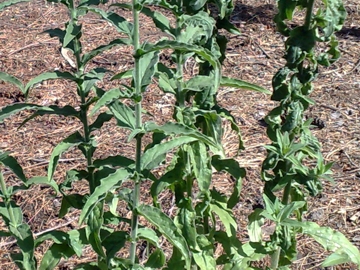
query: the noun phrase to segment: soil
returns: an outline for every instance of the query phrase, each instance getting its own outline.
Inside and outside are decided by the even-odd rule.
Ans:
[[[354,244],[360,248],[360,97],[360,4],[355,0],[344,0],[348,15],[344,27],[337,35],[342,58],[329,68],[320,68],[320,74],[315,84],[315,90],[311,96],[317,103],[307,111],[307,116],[315,118],[325,127],[313,129],[314,133],[321,143],[326,162],[334,162],[333,168],[335,184],[325,181],[322,195],[309,199],[308,210],[305,219],[340,231]],[[72,69],[61,55],[59,41],[42,32],[52,28],[63,28],[68,18],[67,12],[62,6],[48,3],[43,0],[36,0],[7,8],[0,12],[0,70],[13,75],[26,82],[45,71],[66,70]],[[275,1],[243,0],[235,1],[236,7],[231,20],[243,34],[237,36],[228,34],[229,42],[223,71],[225,75],[254,83],[271,90],[271,80],[278,69],[285,64],[283,38],[276,30],[272,19],[276,13]],[[235,210],[239,226],[240,241],[247,241],[246,227],[247,217],[261,198],[262,182],[260,176],[260,167],[265,155],[263,145],[269,142],[266,136],[263,118],[275,105],[268,95],[241,90],[220,89],[218,97],[221,105],[231,111],[240,126],[246,148],[235,157],[248,173],[243,185],[242,197]],[[27,177],[45,175],[51,151],[62,139],[82,127],[76,119],[54,116],[42,116],[32,120],[19,129],[22,122],[30,112],[20,112],[0,124],[0,149],[11,153],[23,167]],[[58,214],[61,197],[56,197],[49,187],[37,186],[25,192],[18,192],[13,200],[22,208],[25,220],[36,234],[55,227],[67,230],[76,227],[78,212],[74,211],[60,219]],[[54,80],[37,85],[30,93],[28,102],[43,105],[77,105],[79,101],[73,84],[66,81]],[[134,144],[126,142],[128,133],[116,127],[113,121],[104,126],[96,136],[99,142],[96,158],[122,153],[130,157],[134,156]],[[83,17],[83,50],[88,51],[117,37],[121,37],[112,27],[94,15]],[[300,235],[298,242],[299,254],[291,269],[320,269],[321,262],[328,254],[312,240]],[[171,99],[152,85],[144,97],[144,107],[152,116],[145,118],[161,122],[171,118]],[[118,47],[95,58],[91,65],[104,67],[118,73],[133,65],[130,48]],[[78,150],[71,150],[62,156],[54,179],[60,183],[68,169],[83,168],[85,161]],[[24,101],[24,95],[10,84],[0,82],[0,107]],[[9,252],[15,248],[10,239],[0,238],[0,269],[16,269],[9,257]],[[160,35],[148,19],[142,17],[142,41],[155,42]],[[235,134],[226,129],[224,143],[229,156],[236,155],[237,144]],[[70,269],[75,264],[95,259],[90,250],[85,250],[83,258],[71,258],[57,269]],[[226,194],[231,184],[231,179],[225,175],[217,175],[213,185]],[[4,175],[8,185],[18,185],[20,181],[4,168]],[[110,75],[104,79],[104,86],[107,90],[116,86],[116,81],[110,81]],[[36,249],[36,258],[41,258],[48,247],[48,243]],[[79,183],[74,188],[76,192],[86,192],[85,183]],[[357,269],[355,265],[345,264],[331,269]],[[163,194],[164,204],[171,204],[171,194]],[[122,16],[130,18],[129,13],[123,12]],[[0,220],[0,230],[5,229]],[[123,215],[127,214],[126,209],[122,209]],[[144,195],[147,187],[143,187]]]

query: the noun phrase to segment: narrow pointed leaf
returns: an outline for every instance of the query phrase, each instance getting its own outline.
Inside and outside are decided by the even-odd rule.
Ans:
[[[1,3],[0,4],[0,11],[5,8],[21,2],[28,2],[31,0],[7,0],[9,1],[5,1]]]
[[[155,44],[151,44],[147,43],[144,48],[139,50],[138,52],[139,56],[154,51],[158,51],[164,49],[171,49],[176,50],[182,52],[194,52],[205,59],[207,61],[214,67],[216,68],[220,67],[220,63],[219,63],[218,59],[215,58],[210,51],[199,46],[193,45],[191,45],[172,40],[162,40]]]
[[[122,248],[123,248],[129,236],[127,232],[121,231],[116,231],[112,233],[111,233],[103,240],[101,244],[105,249],[108,262],[109,264],[110,259],[114,258],[116,253]]]
[[[359,249],[348,240],[343,234],[328,227],[322,227],[314,222],[302,222],[288,219],[283,222],[284,225],[288,225],[303,229],[302,232],[309,235],[313,238],[327,250],[335,253],[339,255],[335,258],[339,259],[342,256],[342,262],[352,262],[360,266],[360,253]],[[326,263],[327,266],[330,266],[330,262],[336,257],[331,257]]]
[[[99,15],[104,19],[109,22],[115,27],[118,32],[127,34],[129,38],[133,37],[132,36],[132,31],[133,27],[131,23],[129,22],[124,18],[115,13],[111,12],[107,12],[99,8],[91,7],[81,7],[81,8]],[[128,42],[131,43],[131,38]]]
[[[130,130],[134,130],[136,127],[136,120],[134,112],[130,107],[119,101],[116,101],[110,105],[109,106],[110,109],[117,121],[118,126],[130,129]]]
[[[246,82],[238,79],[225,77],[222,77],[220,82],[220,86],[225,87],[229,87],[238,88],[230,91],[237,91],[237,89],[242,89],[255,91],[267,94],[271,94],[272,92],[264,88],[257,85]]]
[[[144,266],[147,268],[145,269],[157,269],[161,268],[165,265],[166,259],[164,252],[159,248],[158,248],[153,252],[152,252]]]
[[[48,173],[48,181],[51,182],[57,165],[57,163],[62,153],[66,152],[66,151],[75,146],[77,146],[83,143],[84,141],[83,137],[81,135],[77,130],[76,132],[72,134],[65,139],[56,146],[52,152],[49,162]]]
[[[215,147],[219,147],[215,143],[210,137],[203,134],[197,130],[186,126],[182,124],[169,122],[161,126],[160,126],[153,122],[147,122],[145,125],[145,130],[147,131],[158,132],[162,132],[167,135],[184,135],[195,138],[209,145],[211,145]]]
[[[173,139],[164,143],[159,144],[145,151],[141,159],[141,170],[145,170],[146,169],[150,170],[153,169],[159,165],[164,159],[167,153],[176,148],[184,144],[186,144],[197,140],[198,139],[187,136],[182,136]]]
[[[18,112],[25,110],[40,109],[45,107],[38,105],[34,104],[22,103],[17,103],[3,107],[0,111],[0,122],[1,124],[4,120],[5,119]]]
[[[23,224],[14,225],[16,224],[10,224],[9,229],[12,234],[16,238],[18,247],[20,248],[22,255],[23,265],[25,268],[23,269],[35,269],[36,262],[35,261],[34,252],[35,248],[33,235],[32,233],[29,225],[25,223],[21,223]]]
[[[0,163],[4,164],[6,167],[10,168],[10,169],[22,182],[26,184],[27,180],[25,176],[22,168],[14,157],[10,156],[8,153],[0,151]]]
[[[43,107],[39,108],[29,117],[24,120],[21,124],[19,128],[23,127],[26,123],[35,118],[39,116],[46,115],[58,115],[67,117],[72,116],[78,118],[80,117],[80,112],[71,106],[67,105],[63,107],[60,107],[55,105],[51,105],[48,107]]]
[[[117,88],[114,88],[110,90],[105,92],[97,102],[96,104],[91,111],[91,112],[90,116],[94,115],[100,108],[111,103],[116,100],[117,100],[122,96],[122,92],[121,89]]]
[[[200,142],[194,142],[188,149],[188,151],[190,155],[191,162],[195,176],[199,186],[200,191],[206,193],[208,192],[210,187],[212,174],[212,170],[211,167],[209,154],[204,143]]]
[[[29,90],[37,84],[47,80],[60,79],[65,79],[73,81],[77,81],[77,78],[72,74],[68,72],[55,71],[53,72],[49,72],[43,73],[29,81],[25,87],[25,94],[27,95]]]
[[[115,80],[126,79],[131,78],[133,75],[133,69],[129,69],[129,70],[124,71],[117,74],[112,77],[111,80]]]
[[[40,265],[39,270],[43,270],[54,269],[59,263],[62,257],[63,258],[67,259],[69,258],[75,254],[75,252],[66,244],[53,244],[47,251],[43,257]]]
[[[171,37],[175,38],[175,30],[171,27],[170,22],[170,21],[166,16],[159,12],[155,11],[152,10],[146,7],[143,7],[141,11],[141,12],[147,16],[152,19],[157,28],[166,33],[170,35]]]
[[[117,187],[125,180],[130,177],[131,174],[125,169],[118,169],[113,173],[102,179],[100,185],[96,187],[95,191],[92,193],[86,202],[82,210],[79,220],[79,224],[82,224],[85,218],[87,218],[98,202],[104,199],[107,192],[115,187]]]
[[[4,81],[12,84],[16,86],[24,93],[24,87],[21,81],[17,78],[9,74],[2,72],[0,72],[0,81]],[[0,5],[0,11],[1,9],[1,3]]]
[[[138,231],[138,237],[139,239],[143,239],[149,242],[158,248],[160,248],[159,238],[156,233],[155,231],[150,228],[139,228]]]
[[[152,77],[153,77],[155,73],[155,69],[159,60],[159,53],[160,52],[154,51],[144,55],[140,58],[139,64],[140,68],[140,75],[141,81],[140,83],[142,91],[145,91],[146,87],[151,83]],[[136,80],[136,76],[134,79]]]
[[[227,235],[230,237],[235,236],[236,231],[237,229],[237,225],[236,221],[232,215],[232,212],[228,209],[226,209],[226,204],[224,207],[223,203],[215,202],[210,204],[210,207],[211,211],[217,215],[225,227]]]
[[[101,128],[106,122],[110,121],[113,117],[113,115],[111,113],[107,112],[103,112],[98,115],[96,119],[89,127],[90,132],[92,132],[96,130],[101,129]]]
[[[114,47],[120,45],[129,45],[130,41],[129,39],[123,39],[119,38],[121,39],[116,39],[105,45],[102,45],[94,49],[88,53],[83,55],[82,58],[82,65],[84,65],[84,66],[92,59],[101,53]]]
[[[140,205],[136,210],[157,228],[181,253],[185,260],[186,264],[186,269],[190,269],[190,264],[191,260],[190,253],[189,249],[184,238],[180,233],[175,225],[171,219],[157,208],[147,205]]]
[[[107,70],[103,68],[96,68],[85,74],[85,75],[83,78],[82,89],[86,94],[90,91],[93,86],[94,88],[95,83],[103,79],[103,78],[108,71],[109,70]]]
[[[239,164],[236,160],[232,159],[222,159],[221,160],[219,156],[213,156],[212,160],[211,162],[213,167],[218,171],[223,171],[228,172],[231,176],[235,177],[234,190],[229,199],[227,203],[227,207],[231,209],[239,202],[241,190],[242,188],[242,179],[246,176],[246,172],[244,168],[241,168]]]

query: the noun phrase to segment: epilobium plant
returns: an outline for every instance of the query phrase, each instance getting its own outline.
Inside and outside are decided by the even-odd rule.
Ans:
[[[220,86],[229,86],[268,93],[266,89],[241,81],[222,76],[221,68],[225,55],[227,39],[219,33],[220,28],[237,35],[239,32],[228,20],[233,8],[233,1],[134,0],[130,3],[117,3],[113,5],[132,12],[131,22],[118,14],[105,11],[98,6],[106,1],[94,0],[50,0],[68,7],[70,18],[63,29],[53,29],[45,32],[59,39],[63,49],[74,53],[75,61],[72,72],[47,72],[33,79],[25,86],[12,76],[0,73],[0,78],[18,85],[26,97],[34,84],[51,79],[67,79],[76,83],[76,91],[80,99],[79,108],[51,106],[47,107],[24,103],[11,105],[0,110],[0,120],[24,109],[36,110],[24,123],[39,115],[52,114],[76,117],[82,123],[82,132],[74,132],[55,147],[50,158],[47,177],[39,177],[27,180],[14,159],[5,155],[0,160],[4,165],[9,166],[24,183],[25,188],[34,183],[48,183],[63,197],[59,215],[64,216],[71,207],[82,210],[78,222],[86,226],[66,232],[53,230],[34,239],[28,226],[22,224],[20,209],[10,202],[13,189],[6,188],[4,181],[0,178],[3,202],[0,214],[9,228],[9,233],[17,238],[22,255],[16,254],[14,258],[21,258],[20,269],[37,269],[37,263],[33,255],[34,248],[46,240],[52,240],[53,244],[39,263],[39,269],[52,269],[64,258],[82,254],[83,246],[89,245],[97,255],[97,261],[76,265],[76,269],[214,269],[221,266],[225,269],[253,269],[250,263],[271,254],[273,258],[273,269],[287,265],[293,257],[294,233],[301,228],[303,232],[311,234],[318,229],[315,224],[302,223],[300,218],[306,202],[301,184],[307,184],[308,189],[318,187],[318,179],[327,173],[330,166],[323,165],[318,143],[309,130],[309,122],[302,124],[302,110],[294,112],[297,107],[306,108],[310,100],[307,96],[311,89],[311,83],[318,59],[313,53],[313,46],[304,45],[296,29],[290,30],[282,23],[284,19],[290,19],[295,6],[281,1],[278,25],[285,27],[282,32],[291,35],[287,44],[289,62],[286,69],[275,76],[273,99],[282,102],[280,108],[270,113],[268,134],[274,143],[268,147],[269,155],[263,167],[266,209],[256,211],[250,218],[251,242],[243,243],[236,237],[237,225],[232,209],[239,200],[245,170],[233,159],[226,158],[222,144],[223,121],[229,121],[233,130],[238,133],[239,148],[243,148],[239,129],[230,113],[217,104],[216,95]],[[130,130],[129,141],[135,140],[134,158],[121,155],[94,159],[97,143],[92,133],[112,118],[116,118],[118,126]],[[133,46],[134,67],[113,76],[112,80],[119,80],[119,87],[106,91],[96,85],[108,71],[101,68],[88,69],[90,59],[115,46]],[[117,31],[127,37],[114,40],[87,53],[83,53],[81,44],[82,28],[79,19],[91,11],[112,24]],[[173,120],[161,125],[151,121],[144,123],[142,98],[148,87],[154,81],[163,92],[174,96]],[[53,178],[60,155],[73,147],[80,149],[87,162],[85,170],[70,170],[58,186]],[[302,30],[314,39],[321,39],[317,31],[322,26],[326,34],[325,42],[332,41],[331,53],[336,51],[330,23],[320,10],[317,16],[308,18],[310,24]],[[141,13],[152,19],[155,25],[164,35],[155,43],[140,43],[139,17]],[[228,172],[236,180],[229,198],[212,187],[212,170]],[[270,243],[263,243],[258,231],[265,217],[277,222],[277,229]],[[351,254],[358,252],[344,237],[329,231],[341,241],[344,252],[332,248],[344,261],[351,260],[358,263]],[[174,195],[174,215],[167,215],[158,196],[167,189]],[[140,199],[140,188],[146,180],[151,180],[152,205],[143,204]],[[85,179],[88,184],[88,193],[84,195],[71,193],[72,183]],[[165,49],[169,50],[176,67],[169,67],[159,61],[160,52]],[[117,207],[120,200],[125,202],[131,213],[131,220],[120,216]],[[301,163],[308,157],[319,159],[316,169],[309,169]],[[145,240],[148,252],[144,258],[139,257],[138,244]],[[189,78],[185,65],[191,59],[198,65]],[[161,241],[164,237],[170,245],[171,256],[167,257]],[[281,204],[274,192],[286,186],[286,191]],[[152,171],[161,165],[165,167],[163,174],[157,178]],[[129,258],[119,257],[119,251],[128,247]],[[130,230],[115,230],[121,222],[129,225]],[[89,119],[105,106],[109,109],[97,115],[93,123]],[[152,141],[144,146],[143,136],[152,134]],[[334,16],[336,30],[342,22],[342,17]],[[218,258],[214,257],[215,251],[220,245],[223,252]],[[123,188],[124,182],[133,182],[133,189]],[[333,11],[333,5],[326,5],[326,15]],[[295,210],[299,220],[289,219]],[[172,14],[175,23],[161,11]],[[140,217],[146,218],[147,223],[139,224]],[[309,62],[309,66],[303,66],[304,58]],[[130,79],[131,83],[127,84],[123,79]],[[13,226],[22,229],[20,234]],[[24,238],[29,239],[24,246]],[[167,162],[169,152],[171,161]]]
[[[318,74],[318,65],[329,66],[339,58],[340,54],[336,37],[334,33],[341,29],[346,13],[341,0],[321,1],[293,1],[289,4],[286,0],[279,0],[278,5],[279,11],[275,18],[278,31],[288,38],[285,43],[286,53],[284,57],[287,61],[285,67],[281,68],[275,75],[272,82],[273,88],[271,99],[281,103],[269,113],[266,119],[268,124],[267,133],[272,143],[266,146],[267,156],[262,166],[262,177],[265,182],[264,191],[265,210],[257,209],[250,218],[253,228],[260,229],[255,224],[260,225],[264,219],[272,220],[276,226],[269,242],[265,243],[271,254],[271,269],[286,269],[296,257],[296,234],[301,233],[310,235],[326,249],[333,252],[323,263],[324,267],[346,262],[352,262],[359,264],[359,251],[340,233],[325,227],[320,227],[316,223],[302,221],[302,215],[307,209],[306,199],[309,195],[314,196],[323,190],[321,180],[331,180],[331,164],[325,164],[320,149],[320,144],[310,131],[312,119],[304,121],[304,111],[315,102],[309,97],[313,89],[313,82]],[[305,9],[306,13],[303,24],[290,27],[290,22],[293,18],[294,12],[299,9]],[[316,48],[318,43],[326,44],[327,50],[323,52]],[[253,231],[253,241],[261,240],[261,236]],[[282,198],[278,198],[278,191],[282,191]],[[318,8],[314,9],[317,2]]]

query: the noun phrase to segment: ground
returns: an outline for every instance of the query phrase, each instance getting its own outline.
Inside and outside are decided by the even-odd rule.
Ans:
[[[325,160],[333,163],[335,184],[325,182],[323,195],[310,199],[308,213],[305,218],[344,233],[353,244],[360,248],[360,195],[359,191],[360,173],[360,68],[360,4],[355,0],[344,0],[348,16],[344,27],[337,35],[343,57],[330,68],[321,68],[312,97],[317,103],[306,112],[309,117],[316,117],[326,124],[325,128],[312,130],[321,143]],[[0,70],[16,76],[25,82],[45,71],[70,69],[61,55],[59,41],[41,32],[51,28],[63,27],[68,18],[66,10],[43,0],[35,0],[0,11]],[[272,19],[276,13],[275,1],[243,0],[237,1],[232,20],[241,32],[240,36],[231,35],[224,67],[224,74],[254,83],[271,90],[271,78],[283,64],[284,49],[282,36],[276,32]],[[235,212],[240,227],[239,236],[243,241],[247,241],[246,230],[247,216],[261,196],[260,165],[265,155],[263,145],[268,143],[262,119],[274,105],[267,95],[240,90],[221,89],[218,97],[221,104],[233,113],[240,126],[246,149],[239,154],[236,158],[247,171],[241,198]],[[11,152],[24,168],[27,176],[46,175],[47,161],[54,146],[73,131],[81,127],[76,120],[54,116],[37,118],[19,129],[19,125],[28,113],[23,111],[0,124],[0,150]],[[30,191],[18,193],[14,199],[22,207],[26,221],[36,233],[58,226],[64,230],[78,225],[73,212],[61,220],[58,216],[60,197],[54,197],[49,188],[34,187]],[[37,86],[32,90],[28,102],[46,105],[57,104],[61,106],[79,103],[72,84],[64,81],[50,81]],[[97,157],[121,153],[132,156],[134,145],[126,142],[126,134],[110,122],[97,135],[99,147],[96,153]],[[85,51],[108,42],[116,36],[115,30],[95,16],[87,16],[83,20],[85,30],[83,46]],[[309,238],[301,236],[298,243],[299,257],[292,269],[321,269],[320,264],[326,254]],[[93,64],[119,72],[132,65],[131,48],[116,48],[96,58]],[[144,106],[153,116],[154,120],[163,120],[172,113],[167,105],[170,100],[154,87],[151,87],[145,97]],[[85,162],[75,150],[63,155],[55,177],[60,182],[65,170],[82,167]],[[0,107],[24,100],[22,94],[9,84],[0,83]],[[9,259],[8,252],[14,248],[9,239],[0,239],[0,269],[13,269],[14,265]],[[142,18],[142,40],[155,41],[158,36],[146,18]],[[230,132],[225,132],[225,146],[229,155],[236,155],[236,137]],[[225,193],[232,180],[220,175],[213,184]],[[4,174],[8,185],[14,185],[18,182],[6,168]],[[356,269],[355,265],[343,265],[332,269]],[[41,258],[46,246],[37,249],[36,256]],[[93,254],[85,252],[82,261],[91,260]],[[106,79],[106,88],[113,88],[117,84]],[[62,269],[70,269],[64,264]],[[164,196],[163,200],[170,199]]]

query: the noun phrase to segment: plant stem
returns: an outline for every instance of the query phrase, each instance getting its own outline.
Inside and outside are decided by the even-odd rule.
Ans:
[[[181,108],[185,107],[185,103],[184,94],[182,93],[183,75],[183,55],[179,50],[176,54],[177,67],[176,71],[177,85],[177,101],[180,108]],[[181,29],[180,20],[181,19],[177,18],[176,25],[176,39],[179,39],[181,34]],[[182,0],[180,0],[178,4],[179,7],[182,7],[183,3]]]
[[[4,197],[4,202],[5,204],[9,215],[10,221],[15,227],[16,225],[16,220],[13,211],[11,207],[10,201],[10,197],[8,193],[7,192],[5,181],[3,175],[1,171],[0,174],[0,187]]]
[[[309,0],[307,7],[307,10],[305,20],[305,25],[304,23],[305,29],[310,30],[311,28],[311,22],[312,16],[315,0]]]
[[[139,203],[140,191],[141,155],[142,137],[139,133],[136,137],[136,155],[135,159],[137,176],[136,175],[134,180],[135,184],[133,196],[133,207],[131,225],[131,237],[130,256],[130,260],[133,265],[135,263],[136,255],[136,250],[138,227],[138,215],[136,209]],[[134,24],[133,33],[133,42],[135,63],[134,70],[135,93],[137,97],[141,96],[141,87],[140,82],[141,78],[140,71],[140,58],[136,55],[140,46],[139,35],[139,12],[136,8],[137,4],[137,0],[132,0],[133,24]],[[141,98],[140,101],[136,101],[135,108],[136,128],[141,128],[142,124],[142,115]]]
[[[276,251],[271,255],[271,269],[277,269],[281,253],[281,249],[279,246]],[[292,181],[290,180],[285,187],[284,192],[283,191],[282,204],[287,206],[289,199],[292,183]],[[288,169],[290,165],[288,161],[286,165]]]

